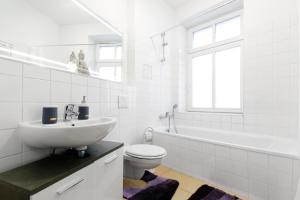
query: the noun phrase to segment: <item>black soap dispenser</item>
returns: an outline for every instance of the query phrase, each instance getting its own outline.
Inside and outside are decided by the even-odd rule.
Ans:
[[[83,98],[81,102],[81,105],[79,105],[78,110],[79,111],[78,120],[88,120],[89,118],[89,107],[86,102],[86,96],[83,96]]]

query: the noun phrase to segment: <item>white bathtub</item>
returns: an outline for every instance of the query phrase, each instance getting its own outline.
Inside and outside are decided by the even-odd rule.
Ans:
[[[176,137],[183,138],[191,140],[196,140],[209,143],[227,146],[242,149],[282,156],[290,158],[297,159],[300,157],[299,153],[300,149],[300,145],[298,140],[291,139],[285,138],[281,138],[263,135],[252,134],[241,132],[229,131],[214,129],[201,128],[197,128],[187,127],[182,126],[177,128],[178,132],[177,134],[173,132],[168,133],[165,128],[156,128],[155,132],[159,134],[165,134],[172,137]]]
[[[210,129],[205,129],[185,127],[178,127],[178,134],[173,132],[167,133],[165,128],[155,128],[153,143],[166,148],[168,155],[163,164],[170,167],[190,175],[204,180],[211,184],[219,186],[236,193],[250,200],[294,200],[294,196],[300,175],[299,148],[299,142],[295,140],[250,134],[245,133]]]

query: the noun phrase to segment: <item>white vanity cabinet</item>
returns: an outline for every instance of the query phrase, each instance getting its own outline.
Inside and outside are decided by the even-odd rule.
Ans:
[[[91,164],[84,168],[54,184],[39,192],[31,196],[30,200],[96,200],[118,200],[122,199],[123,161],[122,154],[123,150],[120,148],[95,161]]]

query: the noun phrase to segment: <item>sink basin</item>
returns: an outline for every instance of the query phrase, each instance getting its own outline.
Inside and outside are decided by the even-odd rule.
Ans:
[[[17,129],[17,132],[21,138],[24,143],[29,146],[39,148],[80,148],[97,142],[102,139],[106,136],[112,131],[115,126],[117,121],[116,118],[108,117],[103,118],[86,120],[78,120],[70,122],[66,122],[60,121],[56,124],[48,125],[44,125],[41,121],[25,122],[20,123]]]

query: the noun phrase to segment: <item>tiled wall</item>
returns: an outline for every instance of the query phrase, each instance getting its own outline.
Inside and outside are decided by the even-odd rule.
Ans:
[[[298,93],[299,85],[298,66],[299,62],[298,49],[298,38],[299,38],[297,9],[295,0],[280,1],[264,0],[244,0],[243,19],[243,35],[244,39],[243,48],[243,92],[244,114],[231,114],[179,113],[177,116],[177,123],[181,125],[197,126],[211,128],[241,131],[258,134],[263,134],[283,137],[298,138]],[[180,99],[185,99],[186,93],[181,93]],[[177,88],[169,88],[173,91]]]
[[[45,105],[57,105],[59,108],[59,117],[62,118],[64,106],[69,103],[79,104],[83,96],[87,96],[88,103],[90,107],[90,117],[93,118],[104,116],[114,116],[118,118],[118,123],[114,131],[107,136],[107,140],[123,141],[127,143],[134,143],[136,139],[136,130],[135,87],[102,80],[82,75],[33,66],[16,62],[0,59],[0,119],[0,172],[7,170],[38,159],[49,154],[49,150],[39,150],[27,147],[22,143],[16,134],[15,130],[19,122],[24,121],[41,120],[42,108]],[[128,96],[129,109],[118,109],[118,96]]]
[[[227,146],[223,146],[187,139],[156,133],[154,136],[154,143],[167,149],[168,155],[163,162],[165,165],[206,181],[210,183],[243,196],[251,200],[293,200],[296,190],[300,175],[300,161],[288,158],[238,149]]]
[[[137,90],[137,126],[138,134],[142,135],[144,129],[150,126],[156,126],[161,125],[161,121],[157,120],[159,115],[169,110],[173,102],[173,91],[169,88],[174,88],[176,84],[177,67],[178,63],[176,59],[170,59],[170,55],[175,58],[173,51],[177,51],[176,44],[176,38],[174,34],[166,33],[166,40],[169,44],[166,54],[168,58],[166,63],[162,64],[160,61],[162,55],[161,46],[161,39],[160,32],[176,22],[176,18],[174,10],[169,7],[164,1],[158,0],[141,0],[135,1],[134,8],[134,12],[135,26],[133,31],[135,37],[133,43],[134,53],[135,78]]]

